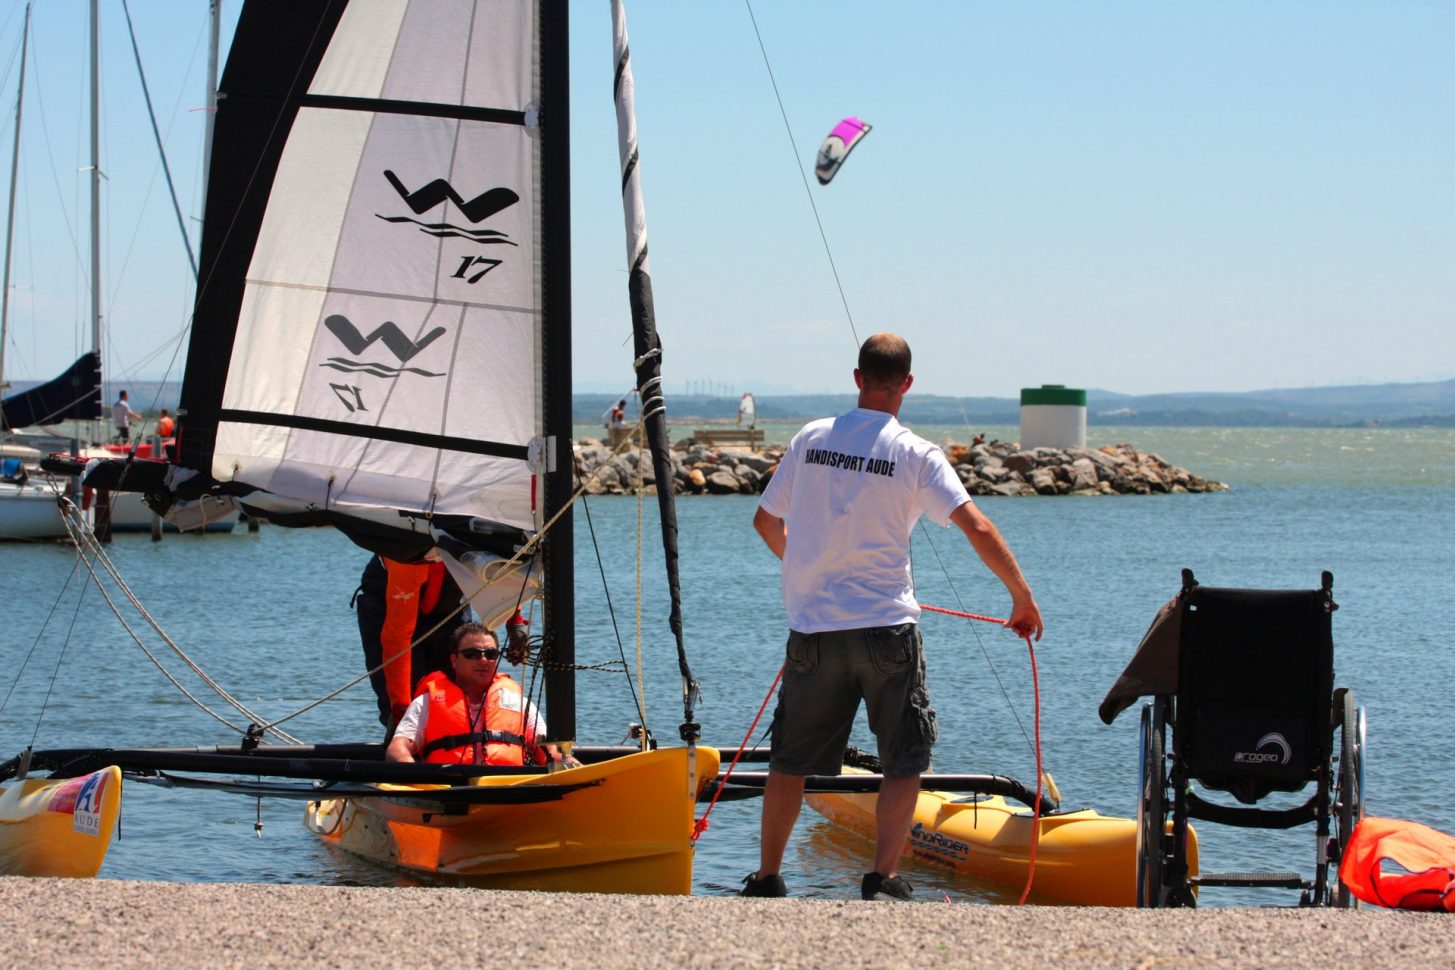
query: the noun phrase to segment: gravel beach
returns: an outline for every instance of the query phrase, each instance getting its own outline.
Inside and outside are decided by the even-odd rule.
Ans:
[[[1454,925],[1447,916],[1371,910],[1236,909],[1156,911],[1037,907],[1025,908],[936,903],[900,905],[842,900],[747,900],[719,897],[631,897],[510,893],[450,888],[384,888],[47,880],[0,877],[0,915],[12,961],[56,967],[135,966],[214,967],[397,966],[654,967],[844,967],[934,965],[961,967],[1305,967],[1321,962],[1354,967],[1448,966],[1455,962]]]

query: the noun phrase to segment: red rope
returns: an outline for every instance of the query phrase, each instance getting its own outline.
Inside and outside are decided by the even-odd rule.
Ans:
[[[1031,846],[1028,867],[1027,880],[1018,904],[1023,906],[1032,890],[1040,831],[1039,824],[1041,813],[1043,778],[1041,735],[1041,710],[1037,668],[1033,645],[1030,637],[1026,635],[1025,640],[1029,652],[1034,694],[1034,724],[1037,780],[1035,802],[1033,809]]]
[[[781,665],[774,681],[727,770],[718,785],[710,802],[700,819],[695,821],[690,841],[695,845],[702,834],[709,826],[708,817],[716,804],[755,731],[768,704],[776,692],[784,669]]]
[[[1004,619],[978,614],[920,604],[921,610],[997,624],[1003,626],[1008,622]]]
[[[1024,905],[1030,893],[1033,884],[1040,831],[1039,826],[1041,811],[1044,772],[1042,760],[1040,703],[1037,666],[1032,639],[1028,636],[1024,636],[1029,653],[1034,695],[1034,726],[1037,782],[1032,821],[1032,834],[1027,879],[1018,905]],[[920,604],[922,610],[1004,626],[1008,622],[1000,618]]]
[[[1042,758],[1039,683],[1034,649],[1030,636],[1024,636],[1029,653],[1034,692],[1034,724],[1037,784],[1033,810],[1031,843],[1027,879],[1018,905],[1024,905],[1032,889],[1039,839],[1044,776]],[[781,666],[767,695],[702,816],[694,824],[691,841],[694,845],[709,826],[708,819],[756,729],[767,706],[776,692],[783,673]],[[1007,621],[999,618],[920,604],[922,610],[1005,626]]]

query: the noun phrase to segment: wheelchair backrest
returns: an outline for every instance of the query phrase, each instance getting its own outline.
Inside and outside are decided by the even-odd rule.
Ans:
[[[1327,590],[1277,591],[1191,587],[1182,594],[1179,685],[1173,734],[1174,752],[1181,760],[1187,775],[1209,788],[1231,792],[1240,802],[1253,803],[1272,791],[1299,791],[1330,758],[1333,676],[1332,601]]]

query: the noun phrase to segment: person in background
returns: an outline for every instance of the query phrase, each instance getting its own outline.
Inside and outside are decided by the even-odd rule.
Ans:
[[[449,669],[449,637],[464,620],[462,592],[440,561],[405,563],[375,555],[366,566],[354,598],[366,667],[377,699],[380,723],[391,731],[415,694],[417,682],[433,671]]]
[[[763,798],[759,869],[744,879],[743,896],[785,896],[788,890],[779,872],[786,844],[801,807],[806,775],[838,774],[861,699],[867,703],[870,727],[877,739],[884,779],[877,800],[875,868],[862,879],[861,894],[865,900],[913,900],[912,887],[896,873],[919,793],[920,774],[928,770],[938,731],[926,683],[924,655],[909,559],[909,538],[921,515],[962,530],[976,553],[1012,594],[1012,611],[1006,625],[1018,634],[1040,638],[1044,624],[1032,592],[998,530],[975,506],[942,450],[898,424],[897,416],[913,381],[909,344],[897,335],[880,332],[864,341],[853,377],[859,389],[858,408],[843,415],[809,423],[791,442],[756,511],[753,527],[782,563],[781,584],[790,628],[781,691],[772,724],[770,773]]]
[[[157,435],[163,438],[172,437],[175,433],[175,421],[171,416],[167,408],[162,408],[156,426],[156,431]]]
[[[141,415],[131,409],[128,400],[127,390],[119,390],[117,401],[113,403],[112,410],[117,440],[122,443],[130,443],[130,423],[132,419],[140,419]]]
[[[611,410],[608,423],[608,446],[615,447],[621,443],[628,433],[629,429],[625,409],[626,401],[622,398]]]
[[[538,742],[548,731],[544,720],[516,681],[498,670],[501,654],[496,636],[481,623],[467,622],[457,627],[450,638],[449,671],[437,671],[424,678],[416,695],[403,714],[385,753],[391,762],[515,766],[544,764],[547,758],[571,768],[580,765],[574,758],[563,758],[557,746]]]

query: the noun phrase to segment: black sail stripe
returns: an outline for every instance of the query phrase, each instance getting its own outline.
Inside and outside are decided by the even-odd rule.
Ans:
[[[221,409],[205,417],[214,417],[218,423],[225,422],[279,427],[336,434],[354,438],[380,440],[465,453],[485,455],[526,461],[529,449],[525,446],[384,427],[370,426],[297,415],[232,409]]]
[[[305,93],[287,98],[287,103],[301,107],[332,109],[368,112],[380,114],[399,114],[415,116],[441,117],[522,126],[526,125],[526,113],[521,110],[458,105],[435,102],[424,102],[314,94]],[[228,99],[236,104],[263,103],[277,105],[278,98],[252,96],[246,93],[231,94]]]
[[[613,95],[614,99],[619,98],[620,94],[620,87],[624,74],[628,71],[630,58],[629,47],[623,47],[622,53],[617,63],[613,83]]]
[[[638,152],[634,146],[633,150],[624,169],[622,177],[622,191],[625,194],[629,186],[630,180],[635,173],[639,157]]]

